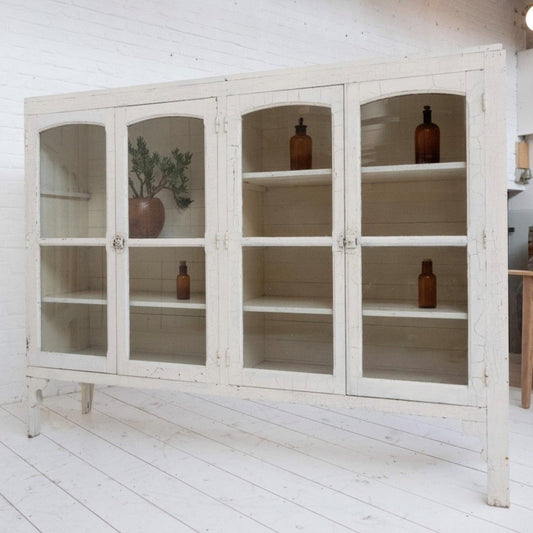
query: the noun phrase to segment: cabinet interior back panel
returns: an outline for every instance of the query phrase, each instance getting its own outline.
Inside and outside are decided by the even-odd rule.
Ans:
[[[464,384],[468,383],[468,329],[466,320],[445,320],[363,317],[363,373],[365,377]]]
[[[104,237],[106,229],[106,135],[104,126],[79,124],[60,126],[43,131],[40,135],[40,151],[41,237]]]
[[[374,183],[362,183],[362,234],[366,236],[415,235],[466,235],[467,231],[466,227],[467,223],[466,179],[433,180],[429,176],[428,180],[412,181],[393,181]]]
[[[188,273],[190,277],[191,295],[196,294],[205,295],[205,253],[203,248],[130,248],[129,256],[130,292],[143,291],[167,294],[176,296],[176,279],[179,269],[179,262],[183,260],[187,262]]]
[[[137,138],[141,136],[145,139],[148,149],[152,152],[157,151],[161,157],[170,156],[172,150],[177,147],[183,153],[188,152],[192,154],[191,163],[185,174],[189,178],[188,187],[189,191],[188,196],[192,199],[192,203],[187,209],[177,209],[171,190],[162,190],[157,196],[162,202],[165,208],[165,223],[159,238],[186,237],[203,238],[205,231],[205,182],[204,173],[205,169],[204,152],[204,124],[202,119],[183,117],[164,117],[142,121],[128,126],[128,139],[135,147]],[[138,180],[131,171],[131,160],[128,174],[138,190],[140,186]],[[160,178],[160,174],[156,172],[156,183]],[[129,196],[134,196],[130,187]]]
[[[432,122],[438,124],[440,131],[440,162],[466,161],[465,96],[449,94],[426,93],[385,98],[361,105],[362,151],[362,166],[398,165],[415,163],[414,133],[417,126],[423,122],[423,107],[430,104],[432,111]]]
[[[333,320],[331,316],[318,316],[302,314],[270,313],[245,313],[244,320],[244,366],[251,368],[273,369],[318,373],[333,373]]]
[[[246,248],[243,253],[244,287],[244,299],[246,300],[262,296],[299,297],[312,298],[332,298],[332,266],[331,249],[326,247],[266,247],[264,248]]]
[[[466,305],[467,299],[467,265],[466,248],[456,247],[377,247],[373,248],[363,248],[362,259],[362,279],[363,300],[402,301],[416,306],[418,301],[418,276],[421,271],[421,261],[427,258],[432,259],[434,272],[437,279],[437,309],[440,302],[445,302]]]
[[[249,187],[245,184],[243,188],[243,236],[329,236],[332,232],[332,190],[330,185],[316,186],[274,187],[265,187],[260,191]]]
[[[206,320],[205,311],[201,310],[171,309],[146,307],[130,307],[130,359],[134,360],[157,361],[174,363],[199,364],[205,364],[206,350]]]
[[[300,118],[304,118],[304,122],[307,126],[307,133],[312,139],[312,168],[331,168],[331,111],[328,107],[292,105],[287,105],[265,109],[247,114],[243,117],[242,130],[242,142],[243,172],[279,171],[290,169],[290,154],[289,145],[290,139],[295,133],[295,126]]]

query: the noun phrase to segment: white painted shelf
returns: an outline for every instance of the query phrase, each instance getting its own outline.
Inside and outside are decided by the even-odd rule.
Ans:
[[[243,182],[252,185],[265,186],[263,187],[274,186],[282,186],[323,185],[332,184],[332,169],[310,169],[308,170],[295,170],[279,171],[257,172],[244,172],[242,176]]]
[[[412,181],[442,180],[461,179],[466,178],[466,162],[450,162],[448,163],[417,164],[363,167],[361,170],[362,180],[365,183]]]
[[[44,303],[54,303],[77,304],[107,305],[107,299],[105,291],[93,290],[86,290],[84,291],[80,291],[57,294],[58,295],[51,295],[43,296],[42,301]]]
[[[413,302],[394,301],[390,302],[372,301],[364,301],[363,306],[363,316],[418,318],[449,319],[463,320],[468,318],[466,308],[448,303],[439,303],[436,309],[421,309]],[[249,312],[278,313],[313,314],[332,315],[332,300],[324,298],[285,297],[277,296],[263,296],[263,297],[251,299],[244,302],[244,311]]]
[[[41,197],[78,200],[91,200],[91,193],[81,192],[57,191],[41,191]]]
[[[99,357],[106,357],[107,355],[107,349],[101,346],[90,346],[83,349],[78,350],[78,354],[85,355]]]
[[[268,361],[263,361],[255,366],[246,368],[246,370],[252,369],[274,371],[278,371],[297,372],[315,374],[333,374],[333,365],[311,363],[304,361],[274,361],[270,360]]]
[[[84,348],[77,348],[75,352],[71,353],[65,352],[43,351],[49,356],[71,356],[75,357],[81,355],[85,356],[98,357],[107,357],[107,348],[99,345],[91,345]]]
[[[206,309],[205,294],[192,294],[190,300],[177,300],[175,293],[160,293],[133,291],[130,294],[130,307],[145,307],[168,308],[201,309]]]
[[[176,347],[177,352],[175,354],[148,352],[139,352],[135,351],[130,354],[130,360],[135,361],[158,362],[176,364],[187,364],[205,366],[206,362],[206,358],[205,354],[201,355],[197,354],[183,353],[179,353],[179,347]]]
[[[321,298],[289,297],[275,296],[264,296],[257,298],[251,299],[244,302],[244,311],[251,312],[274,313],[316,314],[323,315],[333,315],[331,299]]]
[[[449,303],[448,302],[438,303],[436,308],[432,309],[423,309],[418,307],[416,302],[392,301],[363,301],[363,316],[386,317],[421,318],[446,319],[457,319],[464,320],[468,318],[466,307]]]
[[[177,300],[175,294],[171,293],[161,293],[134,291],[130,294],[130,306],[135,307],[179,308],[190,309],[206,309],[205,294],[192,294],[190,300]],[[107,305],[107,300],[105,291],[87,290],[45,296],[41,299],[45,303],[61,303],[80,304]]]

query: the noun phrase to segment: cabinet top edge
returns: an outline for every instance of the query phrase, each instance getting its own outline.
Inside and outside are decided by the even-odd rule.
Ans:
[[[485,65],[484,57],[490,54],[505,54],[502,44],[491,44],[459,50],[444,54],[379,57],[327,64],[287,67],[272,70],[247,72],[201,78],[192,78],[167,82],[161,82],[30,97],[24,99],[26,116],[67,111],[110,108],[151,103],[159,103],[181,99],[202,99],[251,92],[262,92],[279,89],[280,82],[289,86],[301,87],[324,86],[399,77],[403,76],[406,69],[418,67],[421,75],[482,69]],[[260,88],[253,84],[258,78],[262,78]],[[383,65],[395,65],[396,69],[384,69]],[[369,71],[373,67],[377,68],[374,77]]]

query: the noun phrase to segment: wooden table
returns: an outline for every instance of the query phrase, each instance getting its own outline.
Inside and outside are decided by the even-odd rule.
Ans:
[[[533,271],[525,270],[508,270],[509,275],[519,275],[523,277],[522,332],[521,380],[521,401],[522,407],[528,409],[530,406],[533,375]]]

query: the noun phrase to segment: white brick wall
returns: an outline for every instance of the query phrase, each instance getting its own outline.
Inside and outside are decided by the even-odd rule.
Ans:
[[[294,66],[317,64],[381,56],[445,53],[464,47],[501,42],[508,51],[508,96],[509,160],[512,165],[515,127],[515,51],[525,47],[522,16],[524,0],[154,0],[0,0],[0,296],[0,402],[14,401],[24,394],[24,289],[23,98],[31,96],[181,79]]]

